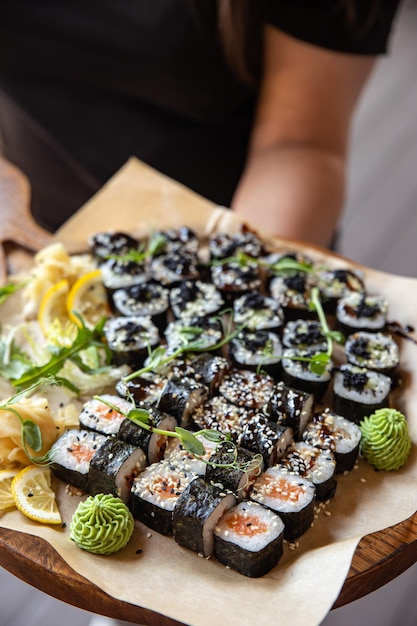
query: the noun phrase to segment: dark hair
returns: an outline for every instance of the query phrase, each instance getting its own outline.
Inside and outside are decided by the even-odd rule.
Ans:
[[[259,8],[261,0],[217,0],[218,26],[226,60],[237,77],[245,83],[254,85],[259,69],[257,65],[259,58],[255,51],[259,52],[262,39],[262,23]],[[358,23],[358,13],[356,9],[357,4],[364,0],[334,0],[334,10],[345,12],[345,20],[349,25],[358,29],[358,34],[365,32],[372,23],[376,16],[380,0],[371,0],[369,10],[364,20]]]

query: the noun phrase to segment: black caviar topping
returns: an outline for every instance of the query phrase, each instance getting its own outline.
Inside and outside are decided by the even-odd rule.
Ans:
[[[284,277],[284,282],[287,287],[299,293],[304,293],[306,286],[306,276],[301,273],[296,274],[291,276]]]
[[[367,301],[367,297],[364,293],[361,297],[359,302],[356,308],[356,315],[359,317],[371,318],[376,314],[380,312],[380,307],[377,303],[371,304]]]
[[[368,359],[371,355],[369,349],[369,339],[362,337],[358,337],[351,345],[350,350],[352,354],[358,357]]]
[[[345,387],[350,390],[354,389],[360,392],[364,390],[368,381],[368,376],[366,372],[355,372],[348,369],[342,370],[343,376],[343,382]]]
[[[261,309],[265,307],[265,300],[263,295],[257,292],[249,292],[245,297],[244,303],[246,307],[256,309]]]

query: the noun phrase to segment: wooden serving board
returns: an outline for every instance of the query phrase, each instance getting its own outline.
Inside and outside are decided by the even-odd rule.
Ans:
[[[279,606],[281,626],[316,626],[330,609],[353,601],[377,589],[399,575],[417,561],[417,404],[417,346],[405,345],[403,364],[406,372],[402,409],[409,415],[414,447],[409,463],[401,472],[375,472],[364,462],[356,474],[346,478],[340,489],[340,496],[330,506],[329,517],[324,517],[302,538],[300,550],[264,579],[248,580],[234,572],[225,572],[212,563],[181,551],[176,545],[165,538],[153,537],[138,563],[133,550],[110,561],[81,552],[69,541],[66,533],[26,523],[12,513],[0,518],[0,565],[26,582],[59,599],[84,609],[134,623],[168,625],[185,623],[206,626],[227,617],[230,624],[269,624]],[[127,230],[139,236],[154,229],[186,224],[205,237],[212,232],[237,229],[238,222],[231,212],[220,208],[135,160],[131,160],[97,195],[56,234],[55,240],[63,241],[70,252],[85,251],[87,236],[97,231],[114,228]],[[390,294],[393,319],[416,326],[417,281],[364,269],[373,291]],[[335,264],[351,263],[326,251],[307,248],[295,242],[273,241],[285,249],[301,248]],[[173,593],[171,584],[180,574],[182,587]],[[304,601],[300,593],[300,584],[308,598],[315,594],[316,602]],[[155,584],[163,593],[163,597],[154,598]],[[138,528],[140,537],[146,542],[146,532]],[[210,603],[200,604],[210,595]],[[115,227],[115,207],[118,221]]]

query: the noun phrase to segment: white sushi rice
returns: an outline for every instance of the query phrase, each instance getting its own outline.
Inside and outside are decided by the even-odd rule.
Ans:
[[[323,373],[319,374],[315,372],[310,368],[310,364],[308,360],[301,360],[304,359],[310,359],[316,354],[321,352],[321,350],[312,348],[313,349],[300,350],[293,348],[288,348],[283,351],[282,364],[283,369],[292,377],[311,382],[328,382],[331,378],[334,365],[331,360],[327,363],[324,364],[324,369]]]
[[[250,306],[250,299],[252,294],[248,295],[246,294],[235,300],[233,304],[234,313],[233,315],[234,323],[238,326],[243,324],[247,330],[255,330],[281,327],[284,322],[284,313],[277,301],[270,297],[262,296],[256,292],[259,302],[254,306]]]
[[[124,263],[119,261],[110,260],[101,264],[100,267],[103,283],[105,287],[112,290],[129,287],[135,284],[139,284],[145,282],[148,278],[145,272],[145,269],[142,264],[135,264],[131,262]]]
[[[196,476],[194,473],[183,471],[175,467],[166,459],[150,465],[133,481],[131,493],[142,499],[161,508],[169,511],[173,511],[176,503],[185,488]]]
[[[104,327],[105,336],[110,349],[116,351],[138,350],[149,347],[154,346],[159,343],[159,331],[149,316],[121,316],[108,319]]]
[[[256,339],[255,333],[245,333],[247,339],[246,343],[243,333],[239,335],[230,342],[233,348],[233,355],[236,361],[244,366],[268,365],[277,363],[280,359],[282,352],[282,346],[279,338],[274,332],[268,332],[267,344],[256,349],[251,346],[251,341],[252,337]]]
[[[267,469],[255,482],[251,494],[251,499],[277,512],[285,513],[298,512],[302,510],[309,505],[315,496],[315,487],[311,481],[280,466],[275,466]]]
[[[381,329],[385,326],[388,309],[388,302],[383,298],[376,296],[368,295],[358,292],[352,292],[338,300],[337,304],[336,315],[338,321],[342,324],[353,327],[362,329],[377,330]],[[363,307],[369,307],[369,312],[374,309],[372,314],[361,315],[360,312]]]
[[[327,341],[325,336],[323,335],[320,322],[313,320],[296,319],[296,320],[288,321],[283,330],[282,341],[283,345],[287,348],[296,348],[301,349],[314,347],[319,351],[326,351],[327,347]]]
[[[186,318],[212,314],[217,312],[224,304],[222,296],[213,284],[200,281],[196,281],[195,286],[196,290],[193,299],[191,299],[182,306],[182,289],[181,285],[171,289],[169,297],[172,310],[176,318]]]
[[[169,290],[157,284],[151,284],[147,286],[148,294],[146,301],[138,298],[134,290],[129,290],[125,288],[116,290],[113,295],[113,302],[117,310],[124,316],[137,315],[148,315],[152,317],[162,312],[167,310],[169,304],[168,299]],[[136,293],[142,295],[139,289]]]
[[[373,333],[371,332],[362,331],[350,335],[346,341],[345,348],[346,356],[349,362],[360,367],[366,367],[372,369],[390,369],[396,367],[399,363],[399,349],[397,344],[394,339],[390,336],[380,332]],[[362,350],[354,349],[359,346],[365,348]]]
[[[243,549],[253,552],[258,552],[268,545],[282,534],[284,530],[284,525],[281,519],[270,510],[255,502],[246,501],[242,501],[225,513],[217,523],[214,530],[214,534],[225,541],[232,542]]]
[[[353,422],[326,409],[318,418],[308,424],[303,434],[304,441],[316,447],[325,448],[329,449],[341,454],[347,454],[359,445],[361,438],[361,431],[359,426]]]
[[[321,485],[334,476],[336,468],[336,462],[333,453],[329,450],[321,450],[305,442],[301,441],[299,442],[293,442],[281,462],[291,471],[295,472],[302,476],[316,485]]]
[[[125,419],[125,415],[132,409],[132,404],[119,396],[108,394],[102,394],[101,398],[121,410],[118,412],[108,406],[103,402],[97,399],[91,399],[84,404],[80,414],[80,422],[83,427],[90,428],[107,435],[116,434],[119,430],[121,422]]]
[[[205,450],[204,454],[198,457],[187,451],[183,444],[176,438],[171,438],[166,447],[164,455],[164,458],[168,460],[171,465],[180,470],[193,473],[197,475],[203,476],[205,475],[208,461],[218,444],[205,438],[203,434],[200,434],[195,436],[203,445]]]
[[[70,470],[86,475],[89,471],[90,461],[93,456],[107,439],[105,435],[92,431],[71,429],[61,435],[51,448],[51,457],[54,462]],[[81,460],[80,461],[80,457],[85,457]]]
[[[364,368],[360,368],[355,366],[344,364],[335,375],[334,380],[334,393],[340,397],[357,403],[373,405],[382,402],[389,394],[391,387],[391,379],[386,375]],[[359,387],[355,388],[354,384],[349,381],[355,380],[355,375],[359,378],[366,382]]]

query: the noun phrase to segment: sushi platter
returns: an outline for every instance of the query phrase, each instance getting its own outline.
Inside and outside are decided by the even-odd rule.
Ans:
[[[100,330],[113,362],[113,375],[101,389],[76,396],[74,379],[46,395],[53,409],[69,421],[51,446],[54,488],[63,523],[60,528],[36,523],[14,509],[0,515],[0,565],[44,591],[76,606],[135,623],[203,626],[228,619],[231,624],[268,624],[279,613],[281,626],[318,625],[332,607],[348,603],[388,582],[417,561],[417,334],[417,281],[368,269],[321,249],[256,233],[233,215],[132,158],[113,179],[55,234],[54,241],[33,263],[32,280],[42,285],[52,254],[54,268],[73,262],[85,271],[73,284],[82,284],[85,275],[96,277],[98,269],[109,312]],[[114,554],[82,551],[69,536],[78,503],[100,493],[111,493],[126,503],[136,523],[128,545]],[[408,442],[406,457],[399,463],[396,451],[384,469],[360,454],[363,419],[383,409],[394,409],[406,422]],[[14,293],[2,306],[2,326],[28,313],[34,290]],[[85,465],[70,455],[81,446],[90,452]],[[36,313],[41,330],[47,314],[37,300]],[[93,317],[100,313],[98,304],[82,311]],[[48,287],[55,294],[65,275]],[[9,388],[0,380],[1,399]],[[76,420],[70,425],[70,412],[77,412]],[[85,384],[85,378],[78,374],[75,382]],[[263,543],[253,547],[261,533]]]

